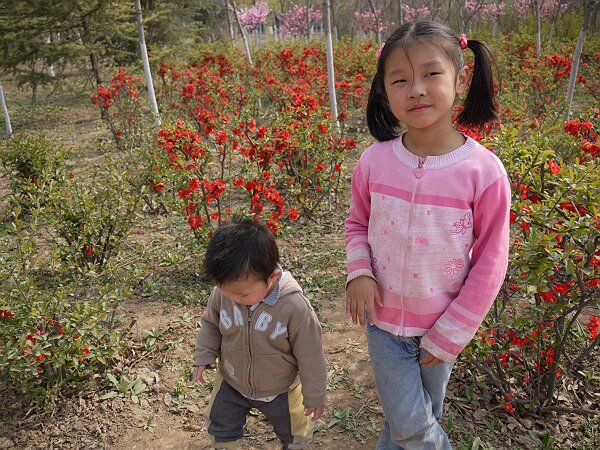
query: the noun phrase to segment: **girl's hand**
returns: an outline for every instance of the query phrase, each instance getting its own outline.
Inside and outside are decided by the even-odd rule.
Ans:
[[[215,368],[215,364],[211,364],[209,365],[195,366],[194,368],[192,380],[195,382],[203,384],[205,381],[203,377],[203,372],[207,369],[213,369]]]
[[[444,363],[444,361],[435,357],[429,353],[426,353],[424,357],[419,361],[421,365],[426,367]]]
[[[318,420],[323,414],[325,409],[324,405],[320,405],[322,406],[312,407],[305,407],[304,410],[304,416],[308,416],[312,415],[312,420],[313,422]]]
[[[383,305],[378,290],[376,281],[372,278],[367,276],[359,276],[348,283],[346,294],[346,314],[351,317],[353,324],[356,325],[358,320],[361,326],[365,326],[365,311],[369,319],[369,324],[373,325],[376,317],[375,308],[375,304],[383,308]]]

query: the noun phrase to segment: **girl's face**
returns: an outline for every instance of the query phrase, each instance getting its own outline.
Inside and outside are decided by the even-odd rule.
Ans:
[[[466,89],[468,81],[467,71],[464,66],[457,74],[455,66],[445,53],[435,48],[430,44],[414,47],[406,51],[400,48],[393,51],[389,56],[385,65],[384,82],[387,98],[392,112],[399,121],[405,124],[408,129],[436,129],[437,125],[451,126],[452,120],[452,110],[457,93],[462,93]]]

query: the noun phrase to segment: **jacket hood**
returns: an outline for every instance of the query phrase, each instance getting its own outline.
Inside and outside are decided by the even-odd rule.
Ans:
[[[280,289],[279,300],[291,294],[301,293],[302,294],[303,292],[297,281],[291,276],[289,272],[285,271],[280,279]]]

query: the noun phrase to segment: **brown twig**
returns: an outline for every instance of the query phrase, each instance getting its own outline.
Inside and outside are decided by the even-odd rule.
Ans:
[[[600,416],[600,410],[596,410],[584,408],[575,408],[560,406],[544,406],[539,408],[541,413],[549,412],[570,413],[584,415],[591,415]]]

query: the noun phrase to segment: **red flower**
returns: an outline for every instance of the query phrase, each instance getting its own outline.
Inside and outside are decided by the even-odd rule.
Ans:
[[[289,208],[288,213],[288,218],[293,221],[297,220],[299,218],[299,214],[297,210],[294,208]]]
[[[566,210],[570,212],[575,213],[576,211],[575,207],[572,202],[567,201],[559,203],[559,208],[563,210]]]
[[[220,131],[216,133],[215,140],[217,144],[223,144],[227,142],[228,138],[227,134],[223,131]]]
[[[267,134],[268,130],[266,126],[260,126],[257,130],[256,134],[258,139],[261,139]]]
[[[202,217],[200,216],[195,215],[192,215],[188,216],[188,224],[192,230],[196,230],[201,227],[202,221]]]
[[[181,199],[187,199],[189,198],[191,194],[191,190],[186,188],[182,188],[177,192],[177,196]]]
[[[540,296],[545,302],[552,303],[556,302],[556,297],[553,292],[549,291],[541,291],[539,292],[538,292]]]
[[[199,189],[201,185],[200,181],[196,178],[193,178],[189,183],[189,189],[194,192],[195,192]]]
[[[86,256],[86,257],[91,258],[94,254],[94,247],[90,245],[91,246],[87,246],[84,251]]]
[[[522,220],[520,224],[519,225],[520,229],[521,228],[525,231],[529,231],[531,227],[531,224],[527,222],[523,221]]]
[[[569,291],[570,287],[568,284],[555,284],[553,287],[555,291],[561,294],[564,294]]]
[[[196,202],[189,202],[186,207],[186,212],[188,216],[193,215],[193,214],[196,210],[197,204]]]
[[[549,168],[549,172],[552,174],[559,174],[561,171],[561,167],[554,162],[553,160],[549,160],[548,163]]]
[[[600,326],[600,319],[596,316],[591,316],[588,323],[587,327],[590,331],[590,333],[588,337],[589,340],[593,340],[597,338],[599,333],[598,329]]]
[[[151,188],[152,187],[155,192],[160,193],[166,186],[166,184],[164,183],[156,183],[153,181],[151,181],[150,184]]]
[[[514,414],[514,413],[516,410],[513,405],[509,402],[508,401],[504,403],[503,407],[505,412],[509,413],[510,414]]]
[[[11,311],[7,310],[0,310],[0,318],[5,318],[14,317],[14,315]]]

